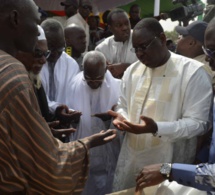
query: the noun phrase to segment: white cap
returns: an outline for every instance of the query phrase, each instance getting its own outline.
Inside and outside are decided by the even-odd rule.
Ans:
[[[43,29],[40,25],[36,25],[38,26],[38,30],[40,34],[38,37],[38,40],[46,40],[46,37]]]

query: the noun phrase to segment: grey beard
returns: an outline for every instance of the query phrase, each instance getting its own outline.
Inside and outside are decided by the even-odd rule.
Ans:
[[[35,74],[31,71],[29,71],[29,77],[31,81],[35,88],[36,87],[38,89],[42,88],[41,87],[41,80],[39,74]]]

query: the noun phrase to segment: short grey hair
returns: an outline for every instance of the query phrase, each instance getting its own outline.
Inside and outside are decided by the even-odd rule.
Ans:
[[[98,51],[90,51],[86,53],[83,59],[83,67],[87,60],[88,61],[90,58],[90,61],[96,64],[99,62],[102,62],[106,68],[106,59],[103,53],[102,53]]]
[[[43,31],[47,31],[56,32],[63,31],[63,27],[60,22],[55,19],[50,18],[45,20],[41,23],[41,27],[45,30]]]

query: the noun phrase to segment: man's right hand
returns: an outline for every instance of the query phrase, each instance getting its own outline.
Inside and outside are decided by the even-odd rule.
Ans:
[[[82,114],[81,112],[75,111],[70,111],[66,105],[61,105],[57,107],[55,112],[56,116],[60,121],[60,123],[64,124],[66,123],[70,123],[75,122],[73,123],[78,123],[80,119],[80,117]]]
[[[104,131],[104,130],[99,133],[93,135],[89,137],[89,145],[90,143],[89,147],[92,148],[98,146],[103,145],[113,140],[116,136],[116,130],[112,129],[110,131],[110,129],[106,131]]]

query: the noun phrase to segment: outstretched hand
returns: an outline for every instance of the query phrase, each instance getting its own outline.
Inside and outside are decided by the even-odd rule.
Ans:
[[[91,148],[105,144],[113,140],[116,136],[116,130],[112,129],[110,129],[106,131],[103,130],[99,133],[93,135],[89,137],[90,144],[90,148]]]
[[[141,116],[140,119],[144,122],[141,124],[135,124],[130,122],[126,120],[120,121],[118,121],[117,126],[119,129],[125,131],[136,134],[149,133],[156,133],[158,128],[156,122],[151,118],[145,116]]]
[[[112,110],[110,110],[109,109],[108,114],[113,117],[113,125],[117,128],[121,130],[119,125],[120,123],[121,122],[126,120],[122,115]]]

